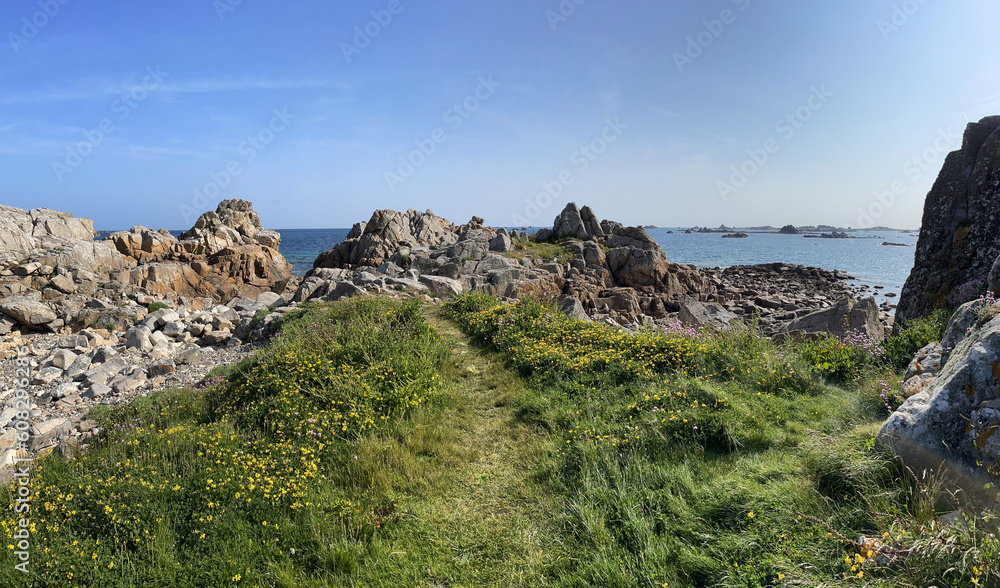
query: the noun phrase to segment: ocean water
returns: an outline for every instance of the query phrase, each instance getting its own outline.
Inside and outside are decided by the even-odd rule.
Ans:
[[[912,267],[917,234],[891,231],[852,233],[857,239],[821,239],[792,235],[753,233],[746,239],[723,239],[721,234],[684,234],[683,229],[647,229],[650,235],[663,249],[669,261],[702,267],[724,267],[778,262],[819,267],[828,270],[841,270],[855,277],[858,283],[883,286],[883,293],[899,293]],[[344,239],[350,229],[292,229],[279,231],[282,237],[281,252],[292,264],[296,275],[302,275],[310,269],[316,257]],[[906,247],[881,246],[885,241],[906,244]]]

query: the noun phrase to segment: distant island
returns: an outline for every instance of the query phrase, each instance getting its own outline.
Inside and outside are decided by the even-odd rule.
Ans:
[[[729,227],[723,224],[716,228],[694,226],[684,230],[684,234],[703,233],[763,233],[797,235],[820,237],[825,234],[829,238],[845,238],[836,235],[857,232],[873,232],[880,231],[913,234],[919,231],[911,229],[901,229],[884,226],[879,226],[866,228],[838,227],[823,224],[795,226],[790,224],[783,226],[779,229],[771,225],[747,227]],[[644,228],[657,228],[651,225]]]

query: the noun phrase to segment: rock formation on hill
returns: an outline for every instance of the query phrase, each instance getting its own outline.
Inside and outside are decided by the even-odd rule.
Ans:
[[[896,316],[898,324],[927,314],[948,304],[949,295],[965,284],[977,281],[981,290],[985,290],[991,268],[1000,253],[1000,116],[992,116],[967,125],[961,150],[950,153],[946,158],[942,169],[925,202],[922,224],[916,250],[914,267],[902,291]]]
[[[279,254],[280,236],[277,232],[263,229],[256,212],[252,211],[252,203],[242,200],[225,200],[219,204],[217,210],[204,213],[191,228],[178,239],[165,230],[154,231],[142,226],[111,234],[108,239],[122,255],[142,264],[130,273],[127,281],[160,296],[169,293],[190,297],[206,296],[225,301],[240,296],[255,298],[260,294],[274,289],[282,290],[292,277],[292,266]]]
[[[688,321],[702,321],[716,329],[734,316],[759,316],[759,325],[766,334],[779,334],[789,322],[820,311],[853,294],[846,284],[847,274],[781,264],[698,271],[693,267],[669,262],[658,244],[640,227],[627,227],[610,220],[599,221],[592,209],[571,203],[555,218],[552,229],[543,229],[534,236],[534,241],[554,241],[564,252],[556,259],[543,260],[531,255],[526,235],[483,226],[483,219],[476,217],[461,227],[428,212],[377,210],[369,222],[356,224],[346,239],[318,257],[292,301],[315,299],[334,300],[355,294],[405,291],[442,297],[467,291],[481,291],[505,298],[539,295],[563,300],[573,313],[617,325],[635,326],[649,320],[667,321],[679,310]],[[871,336],[881,338],[883,328],[873,303],[856,325]],[[814,332],[825,327],[840,333],[842,325],[829,325],[832,316],[811,317],[806,326]]]
[[[276,232],[263,230],[250,202],[230,199],[221,203],[216,211],[206,213],[179,241],[166,230],[153,231],[142,226],[114,234],[104,241],[94,241],[93,221],[46,209],[28,211],[0,205],[0,331],[10,328],[5,321],[28,328],[57,331],[65,328],[82,329],[92,320],[111,325],[126,323],[134,319],[122,306],[93,302],[97,299],[119,301],[131,297],[179,299],[205,297],[224,302],[239,296],[254,298],[267,291],[283,289],[292,278],[292,268],[277,251],[280,239]],[[80,316],[90,317],[82,324]]]
[[[378,269],[362,278],[357,287],[379,282],[382,286],[397,286],[433,291],[482,291],[509,299],[531,294],[554,297],[574,296],[588,312],[626,324],[639,321],[643,315],[663,319],[668,312],[676,312],[685,298],[692,297],[705,300],[713,293],[709,282],[693,268],[669,263],[656,243],[639,227],[626,227],[611,221],[600,221],[589,207],[578,208],[571,202],[555,220],[553,229],[541,231],[536,239],[562,239],[569,261],[536,263],[531,257],[511,254],[515,244],[507,230],[483,227],[483,219],[476,217],[460,227],[429,212],[377,210],[368,223],[358,223],[344,241],[318,257],[296,298],[328,297],[331,286],[319,286],[330,276],[345,277],[325,270],[354,270],[365,267]]]

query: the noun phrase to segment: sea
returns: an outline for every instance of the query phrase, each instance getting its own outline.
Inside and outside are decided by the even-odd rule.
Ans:
[[[750,237],[737,239],[725,238],[719,233],[685,233],[685,228],[646,228],[648,234],[660,245],[669,261],[704,268],[762,264],[774,262],[816,267],[828,270],[840,270],[852,276],[854,285],[869,285],[879,301],[893,301],[891,294],[899,295],[913,265],[917,232],[885,230],[871,232],[852,232],[849,239],[808,238],[804,236],[745,231]],[[279,251],[292,264],[295,275],[305,275],[319,254],[330,249],[345,238],[351,229],[279,229],[282,239]],[[885,241],[904,246],[884,246]],[[181,231],[170,231],[178,236]]]
[[[748,232],[749,237],[744,239],[723,238],[720,233],[699,233],[685,234],[685,228],[651,228],[646,231],[660,245],[669,261],[701,267],[728,267],[736,265],[752,265],[776,262],[817,267],[828,270],[840,270],[854,277],[854,283],[881,287],[878,297],[881,301],[887,293],[899,294],[913,265],[917,233],[898,231],[852,232],[854,238],[842,239],[807,238],[801,235]],[[281,252],[292,265],[296,274],[302,275],[310,269],[316,257],[344,239],[350,229],[288,229],[279,231],[282,237]],[[882,246],[884,242],[898,243],[905,246]]]

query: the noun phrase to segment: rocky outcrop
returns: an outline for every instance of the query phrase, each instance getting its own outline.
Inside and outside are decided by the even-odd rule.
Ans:
[[[573,238],[583,240],[600,239],[604,237],[604,232],[598,219],[589,206],[578,209],[576,203],[569,203],[556,219],[552,231],[552,237],[557,239],[566,238]]]
[[[314,263],[314,268],[338,268],[351,269],[364,266],[377,267],[397,253],[401,256],[409,255],[409,249],[445,247],[456,243],[460,237],[458,228],[448,220],[435,216],[431,211],[421,212],[410,210],[404,213],[390,210],[377,210],[369,221],[355,224],[345,240],[330,250],[320,255]],[[487,240],[486,251],[490,247]]]
[[[107,299],[122,301],[131,298],[187,298],[210,297],[223,302],[238,296],[253,297],[272,290],[282,290],[292,279],[292,268],[277,251],[281,238],[273,231],[263,230],[250,202],[227,199],[214,211],[201,216],[195,226],[178,240],[165,230],[156,231],[140,226],[113,234],[105,241],[94,242],[93,221],[46,209],[26,210],[0,206],[0,314],[0,330],[9,331],[6,320],[14,321],[25,329],[80,329],[90,324],[77,318],[86,315],[103,324],[118,325],[128,318],[110,309],[90,308],[92,302]]]
[[[946,158],[941,171],[925,201],[922,224],[916,250],[914,267],[903,289],[896,315],[898,324],[930,313],[949,304],[949,295],[963,285],[978,281],[981,291],[985,289],[991,269],[1000,252],[1000,178],[1000,117],[994,116],[967,125],[961,150],[950,153]]]
[[[777,334],[789,322],[832,305],[834,301],[854,293],[844,282],[851,277],[839,272],[782,264],[702,270],[669,262],[659,246],[642,227],[628,227],[611,220],[599,221],[591,209],[570,203],[554,221],[553,228],[539,231],[533,240],[556,239],[565,252],[565,261],[544,261],[524,250],[523,235],[484,226],[481,218],[460,227],[429,212],[379,210],[368,223],[358,223],[343,242],[319,256],[291,300],[336,299],[348,292],[370,294],[407,292],[442,298],[460,291],[481,291],[512,300],[528,295],[578,300],[583,311],[594,320],[630,327],[651,320],[667,323],[687,300],[705,304],[720,321],[695,313],[720,328],[734,316],[759,316],[758,324],[767,335]],[[868,322],[871,335],[878,336],[878,328]],[[886,319],[875,310],[874,323]]]
[[[951,323],[949,332],[959,329],[966,333],[948,357],[943,359],[943,368],[934,365],[935,349],[920,350],[924,356],[916,358],[911,370],[920,373],[908,374],[907,383],[922,378],[910,388],[915,391],[889,418],[877,435],[878,443],[898,454],[908,466],[917,471],[927,469],[947,473],[952,480],[969,489],[981,489],[987,481],[984,470],[976,462],[996,464],[1000,453],[1000,435],[995,434],[1000,426],[1000,400],[996,394],[1000,384],[1000,316],[995,316],[987,322],[963,329],[964,324]],[[953,340],[959,338],[958,333],[951,333]],[[930,364],[931,370],[924,370],[924,364]],[[976,313],[982,319],[991,316]]]
[[[215,210],[202,214],[192,228],[177,238],[164,229],[156,231],[138,225],[130,230],[111,234],[107,239],[123,255],[141,264],[129,273],[129,282],[153,294],[162,295],[172,292],[178,295],[191,297],[206,296],[225,301],[238,296],[253,297],[272,290],[282,291],[292,277],[292,266],[279,254],[280,236],[277,232],[263,229],[258,216],[248,201],[235,199],[222,201]]]

